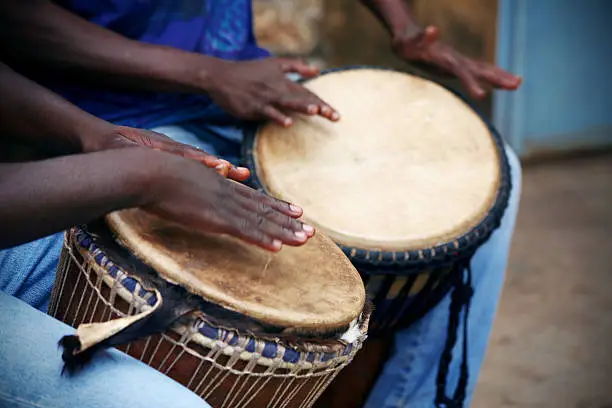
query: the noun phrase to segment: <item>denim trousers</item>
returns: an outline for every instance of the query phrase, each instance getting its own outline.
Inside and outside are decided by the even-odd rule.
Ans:
[[[129,406],[133,408],[157,406],[196,407],[207,405],[184,387],[117,350],[110,350],[94,359],[94,364],[83,374],[70,379],[60,375],[61,359],[56,344],[60,337],[71,332],[70,328],[41,312],[47,309],[62,242],[62,234],[57,234],[0,252],[0,289],[7,294],[0,294],[0,324],[4,333],[0,342],[0,362],[4,368],[0,378],[0,407],[110,407]],[[423,318],[408,328],[395,333],[394,348],[366,403],[365,408],[388,408],[395,407],[434,408],[437,368],[446,341],[450,296],[447,296]],[[521,169],[519,160],[511,149],[506,148],[512,174],[512,189],[509,203],[500,226],[478,250],[471,261],[472,281],[474,290],[468,323],[468,364],[470,372],[465,406],[469,406],[486,351],[504,279],[519,203],[521,188]],[[200,120],[152,129],[178,141],[192,145],[234,162],[239,160],[243,129],[240,125],[214,125]],[[449,374],[447,389],[453,390],[458,380],[463,330],[459,330]]]

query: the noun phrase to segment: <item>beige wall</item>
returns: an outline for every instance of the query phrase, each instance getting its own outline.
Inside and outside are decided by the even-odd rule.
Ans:
[[[278,54],[310,57],[324,66],[339,66],[355,64],[367,64],[388,66],[400,69],[408,68],[406,64],[397,60],[390,50],[388,35],[372,15],[356,0],[254,0],[256,33],[261,43]],[[421,24],[434,24],[440,28],[443,39],[467,55],[490,62],[494,61],[497,13],[497,0],[408,0]],[[486,113],[490,112],[490,99],[478,104]],[[448,86],[457,87],[456,81],[444,81]]]

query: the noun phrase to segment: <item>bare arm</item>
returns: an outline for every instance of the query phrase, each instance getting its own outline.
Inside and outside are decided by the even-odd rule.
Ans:
[[[73,83],[87,84],[93,86],[109,86],[137,90],[166,92],[203,93],[208,95],[221,107],[238,118],[251,120],[272,119],[285,126],[292,125],[292,120],[287,113],[298,112],[313,115],[317,114],[332,120],[340,118],[333,108],[303,87],[292,82],[284,76],[288,72],[295,72],[305,76],[317,75],[318,70],[298,60],[269,58],[263,60],[238,63],[172,48],[132,40],[90,22],[46,0],[0,1],[0,51],[23,69],[34,70],[40,75],[52,74],[56,78],[63,78]]]
[[[196,160],[211,168],[215,168],[222,174],[236,180],[243,180],[250,175],[247,169],[234,167],[228,162],[219,159],[200,150],[174,141],[164,135],[146,130],[116,126],[91,115],[73,105],[56,94],[16,73],[4,64],[0,63],[0,92],[3,96],[0,100],[0,140],[10,137],[18,142],[34,148],[48,157],[52,156],[79,153],[87,153],[123,147],[135,146],[139,145],[176,154],[188,158]]]
[[[56,146],[59,154],[89,151],[88,145],[98,147],[99,152],[67,156],[43,161],[0,165],[0,248],[23,243],[79,223],[84,223],[114,210],[135,207],[143,207],[180,224],[193,226],[207,232],[226,233],[269,250],[278,251],[283,244],[302,245],[314,231],[295,219],[303,214],[300,209],[228,180],[192,159],[198,159],[212,168],[218,159],[165,140],[138,129],[118,127],[119,131],[111,134],[91,130],[106,127],[117,128],[82,111],[41,87],[24,79],[6,67],[0,70],[0,92],[5,91],[5,98],[0,99],[1,132],[0,145],[7,132],[32,144]],[[107,139],[106,147],[90,136],[80,136],[79,132],[89,132]],[[175,154],[162,153],[156,150],[166,150]],[[6,88],[13,81],[14,87]]]
[[[154,45],[132,40],[90,22],[62,8],[47,0],[0,1],[0,47],[5,54],[22,61],[26,61],[29,65],[40,64],[54,73],[72,81],[80,80],[99,85],[106,80],[112,80],[113,84],[124,87],[156,91],[179,92],[205,92],[208,76],[208,69],[217,59],[168,47]]]
[[[76,155],[34,162],[11,164],[0,164],[0,224],[2,228],[0,235],[0,248],[20,244],[67,228],[73,225],[90,221],[108,212],[123,208],[136,207],[147,203],[146,190],[151,178],[159,164],[147,160],[148,155],[137,149],[122,149],[84,155]]]
[[[0,138],[12,137],[31,145],[51,155],[58,155],[78,153],[94,150],[91,147],[99,136],[110,135],[114,126],[83,111],[54,93],[16,73],[4,64],[0,63],[0,114]]]
[[[418,24],[405,0],[360,0],[366,7],[370,9],[391,34],[391,46],[394,52],[399,58],[435,73],[455,76],[460,80],[471,95],[476,98],[483,98],[488,91],[494,88],[514,90],[520,86],[522,79],[493,65],[471,59],[438,40],[439,34],[438,29],[432,26],[423,27]]]
[[[361,0],[362,3],[372,12],[388,31],[394,41],[402,37],[408,35],[415,35],[422,29],[414,17],[406,1],[402,0]]]
[[[0,249],[16,245],[62,230],[74,225],[88,222],[109,212],[127,208],[140,207],[177,223],[210,233],[228,234],[271,251],[278,251],[283,244],[298,246],[304,244],[314,233],[314,229],[295,219],[303,214],[301,209],[226,179],[196,162],[178,156],[142,148],[128,148],[95,153],[62,157],[36,162],[0,165]]]

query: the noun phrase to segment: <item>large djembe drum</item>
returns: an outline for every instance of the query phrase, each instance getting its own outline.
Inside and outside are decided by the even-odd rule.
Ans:
[[[310,407],[337,374],[351,361],[366,337],[369,314],[363,284],[355,268],[334,243],[322,234],[318,234],[301,247],[286,247],[275,255],[227,236],[206,235],[169,223],[136,208],[110,214],[104,220],[67,232],[50,307],[50,314],[77,328],[76,335],[63,338],[64,360],[68,369],[84,364],[97,349],[115,346],[173,378],[204,398],[212,407]]]
[[[386,357],[392,332],[408,327],[453,291],[446,349],[439,370],[438,400],[445,400],[444,383],[462,309],[467,314],[471,292],[469,263],[475,252],[499,225],[507,204],[510,187],[509,169],[502,139],[471,107],[458,96],[434,82],[415,76],[386,69],[351,68],[330,71],[304,82],[305,86],[338,110],[341,118],[336,124],[318,116],[297,115],[291,128],[284,128],[273,123],[254,124],[248,131],[243,158],[253,174],[251,184],[278,198],[297,203],[304,208],[305,220],[335,241],[360,272],[374,306],[370,321],[369,340],[353,364],[340,375],[335,399],[331,388],[326,403],[334,407],[360,406]],[[457,399],[461,399],[468,368],[464,366]],[[350,383],[352,393],[342,392]]]

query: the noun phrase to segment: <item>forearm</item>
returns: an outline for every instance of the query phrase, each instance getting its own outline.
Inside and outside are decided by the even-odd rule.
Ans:
[[[0,224],[2,228],[0,235],[0,248],[21,244],[65,229],[77,224],[91,221],[111,211],[145,205],[149,198],[151,186],[149,181],[160,171],[162,160],[151,160],[159,157],[164,158],[165,154],[138,148],[128,148],[84,155],[76,155],[35,162],[12,164],[0,164]]]
[[[168,47],[154,45],[132,40],[90,22],[46,0],[22,0],[0,2],[0,45],[5,54],[34,66],[54,70],[55,75],[64,76],[72,81],[79,80],[92,84],[111,83],[115,86],[155,91],[182,92],[201,92],[207,77],[207,66],[218,61],[213,58]]]
[[[422,30],[422,27],[418,24],[405,0],[360,0],[376,17],[380,21],[390,34],[393,40],[397,39],[401,37],[415,35]]]
[[[4,64],[0,63],[0,92],[3,96],[0,100],[0,138],[10,137],[52,155],[80,153],[86,150],[86,145],[89,139],[108,132],[113,125],[95,117],[81,110],[54,93],[16,73]]]

